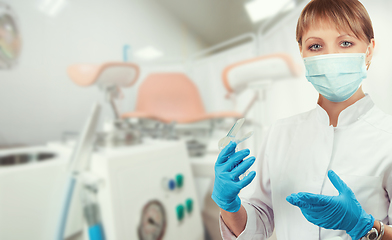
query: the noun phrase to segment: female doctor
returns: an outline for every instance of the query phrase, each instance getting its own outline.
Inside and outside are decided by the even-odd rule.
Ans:
[[[319,93],[318,104],[314,110],[276,122],[270,129],[263,142],[261,152],[257,159],[257,172],[252,172],[240,181],[239,177],[256,161],[255,157],[247,157],[250,153],[248,149],[235,152],[236,144],[232,142],[220,153],[215,165],[215,179],[212,198],[221,209],[220,227],[223,239],[266,239],[271,236],[275,227],[278,240],[304,239],[308,240],[336,238],[345,239],[392,239],[392,228],[386,224],[392,224],[392,207],[391,203],[392,185],[392,117],[387,115],[375,106],[370,96],[364,93],[361,86],[362,80],[366,78],[373,54],[375,43],[371,21],[366,10],[358,0],[312,0],[303,10],[298,20],[296,36],[306,69],[306,77]],[[241,189],[251,183],[252,194],[241,199],[238,195]]]

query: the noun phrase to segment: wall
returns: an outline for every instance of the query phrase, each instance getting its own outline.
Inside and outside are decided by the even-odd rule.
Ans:
[[[364,90],[368,92],[378,107],[388,114],[392,114],[392,76],[390,72],[392,60],[391,61],[392,52],[392,48],[388,47],[392,38],[392,33],[390,30],[390,24],[392,21],[392,15],[389,13],[392,8],[392,2],[387,0],[362,0],[362,2],[368,11],[372,21],[375,35],[376,46],[371,65],[368,72],[368,77],[364,83]]]
[[[62,0],[9,0],[8,4],[12,7],[18,16],[23,40],[23,47],[19,63],[15,69],[0,72],[0,145],[31,144],[40,144],[52,140],[59,140],[64,132],[76,132],[80,130],[94,101],[103,99],[103,95],[95,87],[81,88],[72,83],[66,74],[67,66],[74,63],[100,63],[108,61],[121,61],[123,44],[129,44],[133,52],[151,45],[165,54],[159,61],[173,61],[173,59],[183,59],[193,52],[204,48],[204,44],[198,37],[187,31],[185,26],[175,18],[155,0],[65,0],[64,8],[52,17],[42,10],[44,5]],[[143,74],[144,65],[148,63],[134,57],[130,53],[130,58],[141,65]],[[105,105],[103,118],[112,118],[111,110]],[[130,102],[134,101],[134,96],[127,96]],[[130,90],[126,93],[135,93]]]

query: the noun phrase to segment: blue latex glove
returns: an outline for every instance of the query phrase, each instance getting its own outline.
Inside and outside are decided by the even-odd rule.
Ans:
[[[328,176],[331,182],[338,191],[339,192],[339,196],[328,196],[303,192],[296,194],[292,194],[285,199],[292,204],[299,207],[307,220],[316,225],[327,229],[344,230],[350,235],[353,240],[359,239],[367,234],[367,232],[371,230],[374,224],[375,218],[371,215],[366,213],[362,208],[351,189],[344,183],[334,171],[330,170],[328,172]]]
[[[250,157],[244,160],[244,158],[250,154],[250,150],[246,149],[236,152],[235,151],[237,144],[234,142],[230,142],[220,153],[215,164],[215,175],[214,188],[211,197],[219,207],[229,212],[235,212],[239,211],[241,205],[241,201],[238,195],[241,189],[248,185],[254,178],[256,174],[254,171],[251,172],[240,181],[238,177],[247,171],[255,161],[255,157]]]

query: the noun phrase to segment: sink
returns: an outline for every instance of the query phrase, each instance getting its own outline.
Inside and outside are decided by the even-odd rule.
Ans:
[[[2,156],[0,156],[0,167],[10,166],[14,166],[18,165],[31,163],[50,160],[56,159],[57,154],[50,152],[38,152],[34,153],[17,153],[9,154]]]

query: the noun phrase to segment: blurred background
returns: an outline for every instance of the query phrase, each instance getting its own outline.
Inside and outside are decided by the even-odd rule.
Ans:
[[[298,17],[308,0],[61,0],[0,0],[0,239],[171,239],[221,239],[219,227],[219,209],[210,198],[214,176],[214,164],[224,138],[237,120],[244,118],[231,140],[243,141],[238,147],[251,149],[251,155],[256,155],[264,132],[274,121],[313,109],[316,105],[318,94],[306,80],[302,61],[295,38],[295,29]],[[392,115],[392,76],[389,71],[392,48],[386,48],[392,36],[390,29],[392,2],[385,0],[362,0],[373,22],[376,42],[376,48],[368,76],[363,85],[378,107]]]

